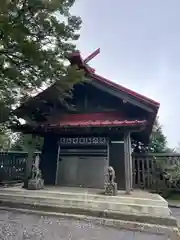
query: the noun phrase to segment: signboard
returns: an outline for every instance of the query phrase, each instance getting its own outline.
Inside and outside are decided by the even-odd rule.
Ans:
[[[106,145],[107,143],[107,138],[103,137],[74,137],[70,138],[60,138],[59,144],[62,145]]]

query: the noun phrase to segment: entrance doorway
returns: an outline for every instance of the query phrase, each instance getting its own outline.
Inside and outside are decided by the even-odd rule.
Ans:
[[[62,156],[60,160],[58,166],[58,170],[57,172],[58,176],[57,181],[57,185],[66,186],[80,187],[99,188],[104,188],[105,176],[105,172],[108,166],[108,161],[107,157],[103,156],[97,156],[99,157],[91,156]]]
[[[57,168],[56,185],[65,186],[95,188],[104,188],[105,180],[105,175],[107,168],[109,164],[108,149],[108,142],[104,140],[103,144],[92,144],[71,144],[67,145],[65,144],[60,146],[60,152],[59,157],[57,163]]]

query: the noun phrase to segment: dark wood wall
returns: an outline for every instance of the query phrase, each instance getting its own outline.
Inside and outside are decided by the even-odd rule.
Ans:
[[[40,165],[40,169],[41,169],[44,180],[46,185],[55,185],[56,177],[57,160],[58,150],[58,137],[55,135],[50,134],[46,135],[44,139],[44,143],[42,153]]]
[[[124,113],[129,119],[142,119],[147,118],[147,113],[142,109],[129,103],[124,103],[123,100],[111,95],[103,90],[98,89],[89,83],[85,83],[75,86],[73,92],[73,98],[66,101],[68,102],[69,108],[67,108],[61,104],[58,100],[53,102],[44,101],[39,108],[40,109],[36,114],[36,121],[40,122],[46,120],[48,121],[64,113],[82,113],[99,112],[116,111]]]
[[[145,118],[147,117],[147,113],[142,109],[129,103],[124,103],[122,99],[115,97],[104,91],[99,89],[92,85],[87,83],[84,84],[75,86],[74,91],[74,96],[72,100],[69,101],[70,105],[74,105],[75,107],[75,111],[80,112],[97,112],[116,111],[121,112],[123,113],[130,118],[135,118],[139,119]]]
[[[118,189],[123,190],[125,189],[125,170],[124,153],[124,142],[114,142],[112,141],[109,146],[109,165],[113,167],[115,171],[116,179],[115,177],[115,182],[117,182],[118,188]]]

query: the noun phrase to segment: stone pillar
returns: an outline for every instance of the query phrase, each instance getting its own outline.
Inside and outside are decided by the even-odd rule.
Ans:
[[[25,172],[25,176],[23,188],[28,188],[28,182],[30,178],[32,168],[33,162],[34,153],[34,149],[32,150],[31,148],[28,153],[28,156],[26,162]]]
[[[131,145],[130,132],[125,132],[124,135],[124,153],[125,169],[125,189],[127,194],[130,194],[132,189],[132,167],[131,150]]]
[[[42,175],[39,167],[40,163],[40,158],[39,154],[36,154],[35,158],[33,162],[33,167],[32,167],[30,179],[28,181],[28,189],[31,190],[36,190],[43,189],[44,187],[44,180],[42,179]]]

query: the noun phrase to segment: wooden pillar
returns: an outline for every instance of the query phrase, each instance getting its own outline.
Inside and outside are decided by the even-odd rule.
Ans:
[[[59,162],[60,158],[59,160],[60,152],[60,145],[59,143],[58,149],[57,158],[57,162],[56,167],[57,165],[56,170],[56,176],[55,185],[58,185],[59,173]]]
[[[125,132],[124,135],[124,153],[125,169],[125,189],[127,194],[130,194],[132,189],[132,167],[131,150],[131,145],[130,132]]]
[[[130,186],[132,192],[133,189],[133,173],[132,158],[132,151],[131,140],[131,136],[129,132],[129,139],[128,137],[129,141],[129,154],[130,168]]]

